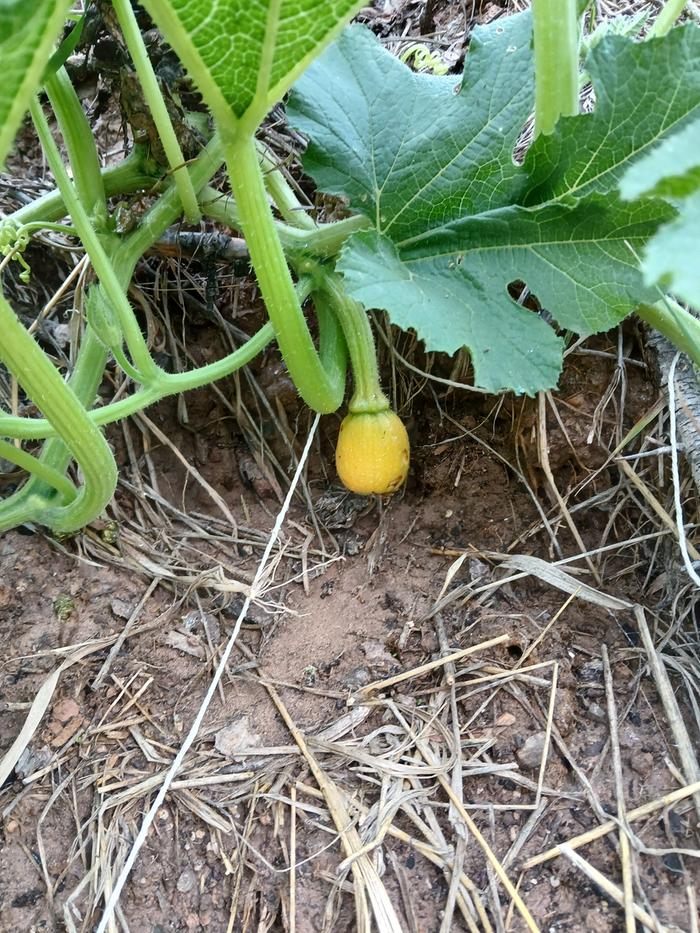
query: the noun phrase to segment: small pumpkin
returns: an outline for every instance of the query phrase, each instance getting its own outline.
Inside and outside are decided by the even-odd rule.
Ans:
[[[341,481],[350,490],[359,494],[389,494],[397,491],[406,480],[410,458],[410,443],[404,424],[391,409],[373,413],[350,413],[343,419],[336,449],[336,468]]]

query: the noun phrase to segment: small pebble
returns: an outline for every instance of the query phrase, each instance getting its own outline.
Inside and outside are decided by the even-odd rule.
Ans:
[[[600,722],[607,722],[607,714],[599,704],[594,701],[589,704],[586,710],[586,715],[593,720]]]
[[[546,736],[545,732],[538,732],[528,738],[520,749],[516,753],[520,765],[526,769],[535,769],[539,768],[542,758],[545,746]]]
[[[177,885],[176,886],[179,893],[188,893],[195,887],[196,879],[194,872],[190,869],[185,869],[180,875],[177,881]]]
[[[643,777],[647,776],[652,771],[654,764],[654,758],[652,754],[648,752],[640,752],[631,756],[630,765],[635,772]]]

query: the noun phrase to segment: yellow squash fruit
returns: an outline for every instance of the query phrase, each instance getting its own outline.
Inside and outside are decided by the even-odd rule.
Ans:
[[[389,409],[376,413],[352,413],[347,415],[342,422],[336,450],[336,468],[342,483],[350,490],[359,494],[389,494],[399,489],[406,479],[410,457],[410,446],[406,429],[398,416]]]

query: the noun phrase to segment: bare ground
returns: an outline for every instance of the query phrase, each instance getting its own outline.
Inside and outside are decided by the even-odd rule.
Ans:
[[[365,843],[384,839],[370,854],[404,929],[439,930],[454,848],[489,917],[508,916],[509,898],[490,870],[483,850],[463,828],[436,775],[463,775],[456,792],[514,883],[528,858],[616,813],[615,756],[627,810],[657,799],[687,783],[631,612],[603,608],[530,578],[506,570],[507,553],[557,560],[527,490],[500,461],[513,440],[512,415],[474,424],[480,405],[458,396],[446,405],[450,423],[428,408],[414,418],[415,474],[404,496],[379,505],[328,489],[315,457],[306,483],[316,519],[327,527],[323,549],[304,505],[294,505],[263,603],[254,607],[176,785],[162,806],[122,897],[120,925],[131,930],[288,928],[294,890],[296,930],[356,929],[351,874],[336,874],[342,850],[325,803],[268,689],[275,691],[324,771],[344,795],[349,817]],[[199,707],[243,597],[232,591],[249,581],[276,508],[273,493],[243,483],[233,441],[221,457],[197,458],[196,449],[222,450],[221,413],[212,408],[203,441],[177,423],[176,403],[164,403],[149,415],[237,516],[246,515],[257,533],[233,533],[167,448],[148,445],[160,496],[191,517],[196,530],[167,515],[143,473],[140,503],[124,488],[118,500],[119,531],[112,543],[111,525],[66,543],[16,532],[2,539],[1,627],[8,648],[2,670],[0,720],[6,745],[17,733],[41,685],[62,659],[78,658],[61,676],[14,781],[3,791],[2,922],[7,930],[62,927],[68,914],[77,928],[91,928],[153,794]],[[661,808],[633,825],[635,884],[639,904],[666,926],[689,930],[694,860],[678,852],[693,847],[698,820],[688,798],[671,810]],[[588,548],[616,545],[590,560],[607,594],[643,604],[659,638],[674,612],[658,604],[670,566],[660,561],[647,581],[655,542],[669,538],[662,530],[626,530],[641,517],[625,506],[612,533],[609,518],[623,492],[574,515]],[[577,866],[563,856],[523,873],[519,890],[541,929],[619,929],[624,915]],[[503,642],[366,695],[371,707],[346,704],[362,688],[449,653],[501,638]],[[583,858],[620,886],[618,831],[581,849]],[[654,391],[638,367],[631,372],[641,409],[654,400]],[[551,443],[562,486],[581,468]],[[571,562],[569,579],[596,587],[593,571],[581,559]],[[577,372],[564,381],[563,398],[589,395]],[[203,391],[188,401],[194,423],[213,400]],[[158,569],[195,581],[152,587]],[[606,703],[615,702],[619,734],[612,743]],[[585,369],[587,379],[613,369],[604,359]],[[221,568],[216,589],[194,572]],[[556,539],[568,556],[579,552],[560,528]],[[127,636],[104,672],[109,649],[127,626]],[[563,411],[572,433],[584,417]],[[148,510],[151,519],[145,534],[136,515]],[[140,444],[132,453],[148,474]],[[455,425],[467,423],[472,434],[459,437]],[[414,841],[430,846],[436,867]],[[292,844],[299,864],[291,884]],[[457,906],[452,929],[465,928]],[[611,663],[606,686],[603,645]],[[509,928],[524,928],[516,911]]]

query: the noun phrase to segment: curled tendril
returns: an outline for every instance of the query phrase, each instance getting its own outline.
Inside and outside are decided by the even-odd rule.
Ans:
[[[11,217],[0,221],[0,254],[12,260],[18,261],[23,268],[19,276],[21,281],[28,282],[31,275],[31,268],[23,256],[33,234],[40,230],[50,230],[62,233],[72,237],[76,234],[72,227],[62,224],[41,222],[37,221],[24,224],[19,223]]]
[[[20,280],[26,284],[29,280],[31,275],[31,268],[22,254],[29,243],[31,236],[31,229],[26,225],[19,224],[11,218],[7,218],[0,225],[0,254],[10,258],[20,263],[22,270],[19,275]]]
[[[30,239],[30,230],[24,225],[18,223],[11,218],[9,218],[0,223],[0,252],[6,256],[12,253],[22,253],[26,248]]]
[[[425,45],[420,43],[415,43],[411,45],[401,54],[400,59],[404,62],[408,64],[412,57],[415,70],[419,72],[428,72],[437,75],[445,75],[449,69],[447,65]]]

